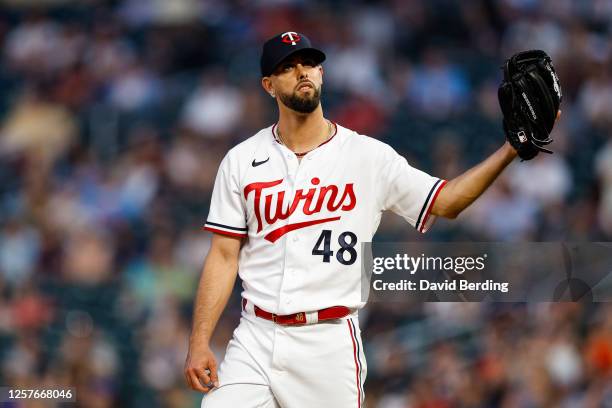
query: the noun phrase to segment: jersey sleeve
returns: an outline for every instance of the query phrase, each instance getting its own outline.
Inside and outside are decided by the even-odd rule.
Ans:
[[[224,158],[220,166],[216,177],[211,200],[209,213],[203,229],[216,233],[236,237],[247,237],[247,229],[244,202],[243,203],[238,180],[238,168],[233,168],[230,152]]]
[[[381,198],[383,210],[390,210],[401,216],[420,232],[425,233],[433,224],[436,217],[430,213],[438,194],[447,181],[432,176],[409,165],[406,159],[389,147],[384,156],[384,165],[380,180],[383,180],[382,199]]]

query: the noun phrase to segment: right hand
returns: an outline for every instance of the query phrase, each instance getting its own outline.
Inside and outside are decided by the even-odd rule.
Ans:
[[[184,372],[187,382],[193,390],[207,393],[214,388],[219,386],[217,371],[217,363],[213,353],[210,348],[207,342],[199,342],[191,340],[185,364]]]

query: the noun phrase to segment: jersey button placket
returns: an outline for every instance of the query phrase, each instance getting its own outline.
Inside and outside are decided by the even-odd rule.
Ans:
[[[292,279],[287,275],[289,275],[288,271],[291,270],[291,244],[290,235],[286,235],[284,241],[283,273],[279,296],[279,314],[285,314],[284,310],[286,310],[291,304],[291,300],[289,296],[286,292],[287,286],[291,284]],[[294,197],[296,189],[296,178],[295,176],[298,170],[298,166],[297,159],[293,153],[287,153],[287,175],[286,179],[287,187],[287,193],[286,197]],[[285,221],[285,225],[290,224],[292,216],[291,214]],[[288,205],[286,201],[284,205]]]
[[[286,267],[283,282],[283,286],[286,290],[288,285],[290,291],[297,285],[296,278],[297,278],[296,269],[292,266],[290,262],[295,259],[299,259],[299,254],[294,254],[295,245],[299,240],[298,233],[297,231],[293,231],[288,234],[286,241],[285,262]],[[301,185],[305,172],[303,162],[294,167],[293,178],[293,193],[290,197],[294,197],[297,190],[305,188]],[[284,305],[287,309],[292,305],[292,298],[286,298],[284,301]],[[291,219],[298,214],[299,208],[295,213],[290,215],[288,219],[288,223],[292,223]],[[294,157],[294,161],[298,159]]]

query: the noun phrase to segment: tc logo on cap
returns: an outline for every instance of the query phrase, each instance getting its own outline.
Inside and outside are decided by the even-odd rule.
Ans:
[[[296,45],[301,39],[301,37],[295,32],[286,32],[282,34],[281,33],[282,42],[287,44]]]

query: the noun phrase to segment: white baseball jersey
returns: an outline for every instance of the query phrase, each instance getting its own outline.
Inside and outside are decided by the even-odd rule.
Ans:
[[[209,214],[204,228],[217,233],[247,238],[239,255],[239,274],[243,282],[243,297],[264,310],[281,315],[318,310],[337,305],[360,309],[364,304],[361,298],[361,242],[370,242],[380,222],[382,212],[388,209],[400,215],[421,232],[425,232],[436,218],[430,212],[437,195],[445,182],[412,167],[387,144],[337,125],[331,139],[308,153],[299,161],[295,154],[275,138],[275,126],[268,127],[230,150],[222,161],[216,178]]]

